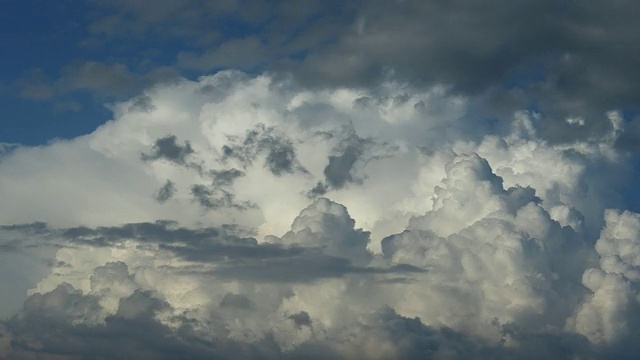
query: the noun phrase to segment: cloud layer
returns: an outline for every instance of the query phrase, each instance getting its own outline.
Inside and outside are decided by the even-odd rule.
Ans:
[[[303,87],[296,81],[267,73],[255,76],[235,71],[223,71],[211,76],[156,86],[133,98],[112,105],[114,118],[88,135],[39,147],[5,146],[0,154],[0,219],[0,269],[10,295],[3,305],[2,356],[17,359],[41,356],[58,359],[101,358],[179,359],[184,358],[312,358],[555,359],[636,358],[640,351],[633,337],[640,329],[640,216],[632,209],[635,154],[619,147],[631,130],[622,113],[611,107],[601,120],[608,125],[596,136],[556,143],[545,136],[545,115],[524,108],[493,126],[477,111],[476,98],[464,91],[452,93],[441,85],[417,86],[398,77],[369,88],[342,86],[329,89]]]

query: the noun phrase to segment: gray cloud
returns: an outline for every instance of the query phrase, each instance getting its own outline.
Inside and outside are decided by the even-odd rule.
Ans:
[[[351,170],[360,155],[362,150],[357,146],[348,146],[341,155],[335,156],[330,156],[328,165],[324,168],[324,174],[328,184],[334,187],[339,188],[343,187],[348,182],[354,181],[351,174]]]
[[[160,83],[176,82],[180,77],[178,71],[172,67],[162,66],[155,66],[149,69],[145,68],[131,68],[128,64],[116,62],[90,61],[78,61],[64,67],[54,76],[48,76],[39,68],[33,69],[17,79],[14,85],[21,97],[32,100],[41,101],[53,101],[54,110],[59,111],[79,110],[80,105],[74,96],[81,92],[88,92],[95,100],[104,101],[110,99],[122,99],[140,92],[153,85]],[[141,110],[150,109],[150,104],[142,104],[142,97],[133,104]]]
[[[501,115],[500,105],[508,110],[505,116],[519,108],[534,105],[549,116],[543,135],[554,141],[568,141],[602,135],[606,130],[607,123],[603,112],[616,108],[636,108],[640,91],[635,80],[629,77],[640,54],[640,49],[632,34],[638,33],[638,24],[629,17],[637,5],[625,0],[614,5],[603,0],[584,5],[570,2],[540,1],[511,2],[499,0],[480,5],[472,1],[461,0],[445,3],[435,1],[367,2],[358,8],[357,20],[343,29],[337,40],[312,52],[299,64],[292,63],[300,79],[311,84],[366,86],[386,78],[400,78],[423,85],[446,84],[454,93],[484,96],[486,116]],[[584,116],[585,126],[575,128],[564,122],[566,117]]]
[[[305,252],[300,255],[287,257],[258,259],[248,262],[242,262],[221,266],[212,273],[220,279],[250,281],[260,283],[308,283],[329,278],[339,278],[350,275],[359,276],[411,273],[421,273],[425,270],[409,265],[403,265],[384,268],[374,267],[361,267],[352,265],[350,260],[336,256],[329,256],[311,252]]]
[[[215,185],[223,186],[226,185],[231,185],[235,179],[244,176],[243,172],[237,169],[230,169],[226,170],[213,170],[209,173],[213,176],[214,180],[213,180]]]
[[[222,279],[235,279],[247,281],[286,283],[310,282],[325,278],[341,277],[347,275],[374,276],[378,275],[419,274],[426,270],[411,265],[399,264],[383,267],[353,266],[350,260],[339,256],[326,256],[320,242],[317,247],[312,244],[302,247],[294,245],[287,246],[277,243],[258,243],[255,239],[240,237],[228,233],[224,229],[208,228],[197,230],[180,228],[169,222],[127,224],[119,227],[77,228],[63,230],[61,234],[74,243],[99,247],[108,246],[116,246],[126,240],[135,240],[143,244],[156,244],[160,249],[169,251],[178,257],[201,264],[210,264],[217,263],[221,265],[211,274]],[[348,234],[344,236],[361,237],[361,234]],[[355,241],[359,239],[345,241]]]
[[[167,1],[126,3],[121,1],[90,1],[91,12],[85,43],[120,49],[115,53],[131,57],[131,63],[117,62],[81,61],[62,70],[58,80],[51,80],[37,70],[23,76],[18,85],[25,97],[44,100],[78,90],[89,91],[99,96],[118,97],[138,91],[158,82],[176,80],[182,67],[186,74],[220,68],[239,68],[259,72],[264,70],[285,77],[293,73],[295,81],[310,87],[331,87],[340,86],[367,87],[389,79],[407,81],[417,86],[445,85],[450,92],[478,98],[476,113],[481,118],[502,119],[521,108],[534,108],[547,115],[541,134],[551,141],[563,142],[600,136],[609,128],[604,112],[614,109],[637,110],[639,88],[633,76],[640,52],[635,36],[640,28],[632,16],[638,5],[631,1],[611,2],[600,0],[585,4],[544,0],[513,3],[505,0],[494,0],[481,5],[469,0],[447,2],[410,0],[402,1],[353,1],[347,5],[338,1],[266,2],[262,0],[209,2],[200,0],[190,0],[176,4]],[[568,124],[566,118],[584,118],[583,125]],[[167,56],[173,57],[175,64],[167,64]],[[184,45],[174,50],[175,41]]]
[[[289,317],[295,324],[295,325],[299,327],[304,326],[312,326],[312,321],[309,315],[306,311],[302,311],[298,313],[289,316]]]
[[[221,307],[228,307],[242,309],[252,309],[253,305],[250,299],[245,296],[240,294],[227,293],[220,304]]]
[[[191,187],[191,193],[194,198],[202,208],[207,209],[234,208],[240,210],[244,210],[256,206],[248,201],[241,202],[237,202],[233,193],[229,190],[218,186],[214,183],[213,185],[209,186],[201,184],[196,184]]]
[[[138,96],[133,99],[129,109],[131,111],[136,111],[149,112],[155,109],[155,107],[152,100],[150,96],[144,95],[140,95],[142,96]]]
[[[130,239],[134,239],[142,242],[153,243],[170,243],[183,241],[193,243],[202,243],[219,237],[223,235],[225,230],[214,228],[194,229],[190,229],[179,227],[174,223],[169,221],[158,221],[154,223],[133,223],[120,226],[90,228],[86,227],[79,227],[60,230],[62,236],[71,241],[89,245],[116,244],[123,240]]]
[[[178,54],[177,59],[178,66],[185,68],[203,71],[208,71],[213,69],[228,68],[232,68],[247,71],[264,66],[264,61],[268,59],[266,46],[258,39],[254,37],[230,40],[223,43],[215,49],[208,50],[202,54],[198,54],[191,52],[182,52]]]
[[[177,245],[171,244],[160,244],[160,248],[173,252],[177,256],[192,261],[206,263],[222,262],[233,264],[234,260],[239,264],[232,265],[227,273],[230,273],[238,269],[242,270],[246,262],[256,265],[262,260],[271,261],[288,261],[287,259],[293,259],[306,254],[306,250],[295,247],[285,247],[273,244],[264,244],[258,245],[256,240],[251,238],[237,238],[232,237],[225,239],[212,239],[205,243],[189,243]]]
[[[263,124],[258,124],[255,129],[249,130],[243,138],[233,137],[229,138],[229,144],[223,147],[223,159],[235,159],[245,166],[252,164],[260,154],[265,156],[265,165],[274,175],[278,176],[297,171],[305,173],[307,171],[301,166],[297,160],[295,150],[290,139],[279,133],[272,127],[267,127]]]
[[[24,224],[4,225],[0,225],[0,230],[12,231],[16,231],[31,234],[42,234],[47,232],[47,224],[42,222],[33,222],[35,223]]]
[[[173,182],[169,180],[167,180],[167,182],[156,192],[155,197],[156,201],[160,203],[164,203],[168,200],[175,194],[176,190],[175,186]]]
[[[186,158],[194,152],[189,141],[186,141],[182,146],[177,143],[177,139],[175,135],[168,135],[164,137],[157,139],[153,145],[151,154],[142,154],[141,157],[143,161],[152,161],[162,159],[182,165],[186,165]]]
[[[130,296],[121,300],[116,314],[106,318],[104,324],[87,324],[73,325],[68,319],[58,318],[46,311],[42,304],[34,304],[24,310],[20,317],[16,317],[5,323],[5,336],[10,336],[11,344],[5,355],[9,360],[35,357],[90,358],[118,359],[123,358],[150,359],[237,359],[239,355],[244,359],[351,359],[366,357],[405,359],[439,359],[444,357],[454,359],[532,359],[547,358],[552,359],[593,358],[614,359],[590,348],[584,338],[567,334],[529,334],[509,325],[501,326],[505,339],[516,341],[516,345],[485,345],[482,340],[471,338],[452,329],[431,327],[422,323],[420,319],[400,316],[393,309],[386,307],[337,329],[335,335],[321,340],[310,340],[289,351],[281,351],[271,337],[252,343],[225,338],[225,331],[208,338],[198,331],[196,325],[183,318],[175,319],[181,322],[177,329],[172,329],[161,324],[155,317],[157,313],[168,309],[168,305],[148,292],[136,291]],[[83,304],[91,301],[68,286],[62,286],[43,296],[67,303],[76,311],[81,312]],[[313,324],[309,314],[303,311],[288,317],[300,330]],[[248,303],[241,295],[228,295],[225,299],[233,297],[243,310]],[[340,339],[350,339],[348,348]]]
[[[358,171],[369,162],[389,156],[394,151],[386,145],[388,144],[379,144],[371,139],[362,138],[356,135],[353,127],[345,127],[343,130],[347,135],[339,134],[329,136],[343,136],[344,138],[339,143],[333,151],[335,154],[328,157],[328,162],[323,171],[325,179],[324,182],[318,182],[316,186],[309,191],[309,196],[321,196],[333,189],[340,189],[352,183],[358,184],[365,180],[365,177],[357,175]]]
[[[55,358],[96,358],[113,359],[126,358],[149,359],[175,359],[187,357],[197,359],[203,359],[217,354],[215,348],[193,342],[195,339],[181,335],[160,324],[154,317],[157,312],[166,309],[167,305],[148,292],[138,291],[120,301],[117,313],[105,319],[105,324],[87,324],[73,325],[68,317],[60,317],[51,310],[59,311],[59,308],[47,307],[47,302],[66,303],[68,311],[82,315],[86,311],[85,304],[90,303],[99,307],[89,296],[84,296],[70,286],[62,285],[51,292],[30,298],[21,316],[9,320],[5,325],[11,337],[11,346],[7,355],[7,359],[19,359],[36,357]],[[118,342],[120,346],[113,346],[114,341]]]
[[[338,154],[336,155],[329,156],[328,163],[324,169],[324,173],[327,185],[332,188],[339,189],[351,182],[357,181],[352,173],[354,166],[358,160],[360,160],[366,150],[366,145],[371,145],[371,142],[361,138],[354,134],[342,143],[342,149],[338,149]]]

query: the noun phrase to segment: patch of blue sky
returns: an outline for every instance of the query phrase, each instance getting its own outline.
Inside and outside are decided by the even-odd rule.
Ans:
[[[0,96],[0,108],[5,109],[0,116],[1,129],[0,134],[0,143],[17,143],[34,146],[46,143],[54,139],[69,139],[81,135],[90,133],[103,123],[110,119],[112,114],[105,106],[97,105],[85,92],[73,95],[73,101],[80,105],[79,109],[63,111],[66,109],[57,110],[49,103],[33,101],[16,97]]]

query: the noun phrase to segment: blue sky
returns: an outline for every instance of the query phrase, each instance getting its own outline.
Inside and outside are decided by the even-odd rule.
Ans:
[[[640,2],[628,0],[447,0],[4,0],[0,17],[0,35],[4,49],[0,74],[0,282],[0,358],[9,359],[451,359],[639,359],[640,320],[640,71]]]
[[[39,144],[56,137],[73,137],[91,130],[109,115],[104,113],[100,114],[92,113],[82,115],[66,112],[62,114],[54,112],[50,104],[26,99],[19,95],[19,91],[14,84],[29,73],[39,69],[43,76],[56,76],[59,69],[75,57],[83,56],[82,49],[75,45],[82,39],[81,32],[84,12],[77,6],[70,6],[70,2],[59,2],[35,1],[31,2],[10,1],[3,3],[2,28],[2,38],[7,47],[3,57],[3,66],[1,74],[3,87],[1,101],[4,112],[2,122],[2,141],[32,144]],[[91,125],[83,125],[81,119],[94,119],[101,116],[102,120],[93,120]]]
[[[0,100],[5,111],[3,115],[1,141],[35,145],[44,143],[54,138],[70,138],[90,132],[111,116],[104,106],[115,100],[120,100],[156,83],[180,77],[193,78],[225,68],[236,68],[255,73],[265,70],[276,56],[301,57],[309,48],[304,44],[287,54],[275,54],[250,48],[236,59],[223,60],[217,64],[193,60],[195,54],[204,53],[225,43],[240,40],[267,42],[272,31],[273,23],[280,20],[276,14],[271,14],[269,2],[254,5],[255,9],[244,13],[235,4],[218,6],[222,11],[200,12],[195,23],[188,19],[172,19],[170,12],[176,9],[178,15],[192,16],[191,12],[199,11],[197,2],[177,3],[173,2],[133,2],[131,7],[121,2],[81,1],[10,1],[3,3],[2,36],[7,48],[0,79],[3,86]],[[342,10],[327,16],[327,8],[317,13],[304,13],[304,9],[284,33],[278,33],[278,41],[285,45],[312,25],[326,17],[342,16]],[[78,77],[98,76],[97,72],[107,73],[104,77],[80,80],[80,84],[73,84]],[[84,73],[74,72],[88,64],[95,64]],[[157,12],[148,8],[159,7]],[[321,34],[319,40],[326,41]]]

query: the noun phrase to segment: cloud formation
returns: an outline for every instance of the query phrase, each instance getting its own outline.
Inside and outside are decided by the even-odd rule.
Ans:
[[[595,137],[555,143],[543,136],[545,115],[525,108],[512,113],[504,125],[492,127],[476,113],[473,95],[447,92],[441,85],[419,86],[396,79],[371,87],[307,88],[295,81],[268,73],[255,76],[235,71],[222,71],[210,76],[155,86],[137,97],[112,105],[114,118],[88,135],[39,147],[5,146],[0,159],[0,219],[0,271],[13,295],[3,306],[1,356],[11,359],[31,358],[231,358],[512,359],[635,359],[640,352],[632,336],[639,331],[640,216],[628,207],[633,201],[633,166],[637,156],[619,146],[628,130],[620,112],[613,108],[606,114],[607,132]]]
[[[78,94],[87,92],[100,101],[115,99],[121,101],[157,83],[178,81],[181,75],[194,79],[203,73],[231,68],[257,74],[267,71],[277,77],[293,79],[302,86],[312,89],[343,87],[370,89],[391,80],[399,80],[424,89],[438,87],[449,95],[471,97],[473,110],[504,125],[515,110],[534,109],[546,116],[538,127],[538,136],[553,143],[568,143],[602,136],[613,130],[605,112],[615,109],[623,110],[635,129],[639,88],[633,75],[640,51],[634,35],[640,30],[633,16],[638,5],[632,1],[593,1],[588,4],[568,1],[530,0],[517,2],[494,0],[481,5],[469,0],[458,0],[447,2],[414,0],[394,1],[297,1],[231,0],[212,3],[200,0],[138,2],[91,0],[82,9],[78,26],[81,54],[57,69],[33,68],[8,81],[22,97],[38,101],[52,101],[58,110],[80,111],[87,101]],[[628,151],[637,151],[638,131],[627,131],[617,144]]]

